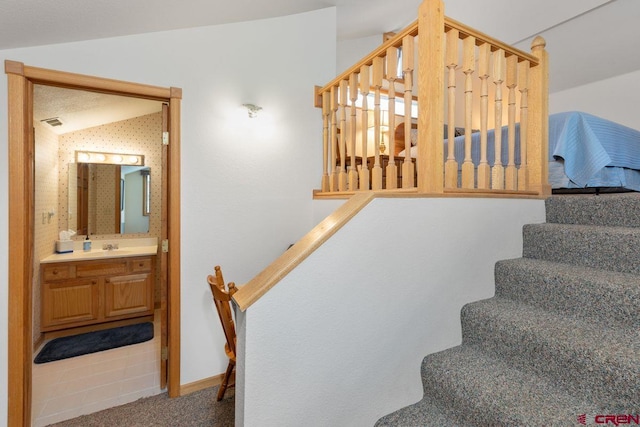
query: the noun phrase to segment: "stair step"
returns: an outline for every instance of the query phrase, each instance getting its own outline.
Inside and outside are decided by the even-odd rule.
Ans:
[[[544,224],[531,224],[523,226],[523,257],[528,258],[539,259],[613,271],[640,274],[640,228],[554,224],[546,223]]]
[[[422,365],[424,397],[421,401],[381,418],[376,426],[556,426],[579,425],[581,415],[590,420],[591,414],[637,414],[640,401],[640,193],[552,197],[546,200],[547,224],[526,225],[523,229],[523,258],[501,261],[495,265],[496,297],[466,305],[461,309],[463,345],[424,357]]]
[[[458,414],[459,419],[470,425],[479,426],[562,426],[575,425],[577,415],[587,413],[599,413],[600,409],[595,404],[562,391],[542,377],[516,370],[500,359],[487,354],[472,346],[464,345],[427,356],[422,363],[422,375],[425,392],[425,398],[436,399]]]
[[[449,410],[445,410],[441,408],[434,403],[426,399],[423,399],[417,403],[406,407],[387,415],[377,421],[374,427],[441,427],[445,426],[450,427],[473,427],[473,424],[463,423],[458,420],[456,414]]]
[[[640,331],[628,329],[613,329],[574,318],[556,314],[512,300],[494,297],[490,299],[468,304],[462,310],[463,345],[475,345],[483,350],[508,361],[510,365],[518,369],[552,378],[561,387],[610,409],[636,410],[640,401]]]
[[[607,271],[542,260],[521,258],[501,261],[495,265],[496,296],[524,302],[535,306],[574,316],[612,328],[623,328],[640,329],[640,275]]]
[[[547,222],[552,223],[575,224],[629,227],[640,227],[640,193],[626,193],[622,194],[605,194],[597,196],[591,195],[557,196],[546,199],[546,212]]]

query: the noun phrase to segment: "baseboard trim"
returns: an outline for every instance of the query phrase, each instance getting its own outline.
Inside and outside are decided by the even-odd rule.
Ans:
[[[224,376],[224,372],[222,374],[215,376],[196,381],[191,383],[182,385],[180,386],[179,395],[184,396],[192,393],[198,391],[208,388],[220,385]]]

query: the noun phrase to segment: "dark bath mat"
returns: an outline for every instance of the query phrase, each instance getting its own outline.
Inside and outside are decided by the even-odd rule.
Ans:
[[[152,339],[154,335],[153,323],[149,322],[124,326],[54,339],[45,345],[33,361],[37,364],[49,362],[97,352],[133,344],[141,343]]]

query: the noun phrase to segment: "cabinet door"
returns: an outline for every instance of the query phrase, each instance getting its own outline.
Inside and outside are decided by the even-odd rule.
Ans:
[[[58,282],[45,282],[43,286],[42,305],[42,321],[41,330],[46,331],[60,329],[60,325],[64,325],[64,327],[71,327],[76,324],[87,323],[91,323],[98,320],[100,316],[99,293],[99,286],[98,279],[71,279]]]
[[[105,317],[108,318],[131,315],[153,314],[153,285],[152,274],[148,273],[135,274],[122,276],[113,276],[105,279]]]

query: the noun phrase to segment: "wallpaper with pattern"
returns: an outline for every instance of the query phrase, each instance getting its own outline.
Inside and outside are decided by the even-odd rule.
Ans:
[[[148,236],[159,237],[161,230],[161,143],[162,117],[160,112],[153,114],[69,133],[61,135],[59,141],[59,198],[60,202],[59,229],[64,231],[68,226],[68,184],[69,164],[75,162],[75,150],[84,150],[128,154],[141,154],[145,156],[145,165],[151,167],[151,201],[150,230],[148,234],[144,233],[127,234],[128,237],[137,237]],[[90,200],[97,204],[100,215],[94,215],[89,217],[89,229],[92,237],[101,238],[120,237],[104,231],[113,228],[114,218],[112,210],[105,204],[98,204],[95,192],[90,192],[89,196]],[[100,172],[92,173],[90,179],[96,179],[98,186],[105,186],[104,182],[113,182],[111,178],[102,179]],[[96,192],[102,195],[113,194],[101,187]],[[114,200],[104,201],[108,206],[113,206]]]
[[[34,227],[34,258],[33,283],[34,289],[32,301],[33,333],[32,338],[35,346],[40,337],[40,319],[41,301],[39,268],[40,264],[39,260],[55,252],[55,241],[58,237],[58,218],[59,214],[58,203],[58,135],[49,130],[48,125],[35,122],[35,153],[34,212],[35,216]],[[48,211],[54,211],[55,215],[49,218]]]

